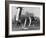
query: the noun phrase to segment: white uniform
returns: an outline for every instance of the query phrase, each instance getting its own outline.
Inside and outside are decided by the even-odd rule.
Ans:
[[[16,16],[16,20],[17,22],[19,18],[19,14],[20,8],[18,8]]]

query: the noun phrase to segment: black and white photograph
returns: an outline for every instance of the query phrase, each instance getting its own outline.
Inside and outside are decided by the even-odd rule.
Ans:
[[[20,7],[12,6],[12,10],[11,8],[12,12],[12,31],[20,31],[33,30],[40,30],[40,7]]]
[[[23,4],[19,3],[12,3],[14,4],[10,3],[8,7],[9,7],[8,11],[9,13],[8,17],[9,15],[8,19],[9,17],[8,24],[8,28],[9,32],[8,30],[9,34],[7,35],[18,35],[31,34],[38,34],[43,33],[43,26],[44,28],[43,24],[44,20],[43,22],[43,5],[41,4],[28,4],[24,3],[26,4],[22,3]]]

